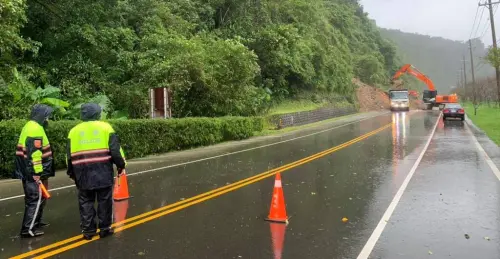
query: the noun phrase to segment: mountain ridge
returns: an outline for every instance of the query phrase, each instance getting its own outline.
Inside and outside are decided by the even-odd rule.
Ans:
[[[393,42],[397,47],[400,58],[402,63],[412,64],[423,73],[433,80],[439,92],[444,93],[452,91],[452,87],[457,86],[460,70],[463,70],[463,60],[465,56],[467,73],[466,75],[468,83],[472,80],[470,64],[470,56],[468,42],[462,42],[441,37],[415,33],[410,33],[395,29],[380,28],[381,35],[385,38]],[[484,78],[494,76],[494,70],[484,59],[488,49],[480,39],[472,39],[473,51],[473,55],[476,79]]]

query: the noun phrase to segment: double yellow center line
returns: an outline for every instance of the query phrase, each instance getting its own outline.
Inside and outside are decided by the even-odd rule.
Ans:
[[[119,232],[150,221],[205,201],[214,198],[272,176],[279,172],[283,172],[317,159],[332,153],[356,143],[380,132],[390,127],[390,123],[375,130],[339,145],[299,160],[268,171],[259,174],[202,194],[153,210],[124,220],[113,224],[112,226],[115,227],[115,232]],[[84,240],[81,235],[78,235],[46,246],[11,258],[12,259],[20,259],[29,257],[35,255],[37,259],[47,258],[61,253],[94,241],[99,239],[99,235],[90,240]]]

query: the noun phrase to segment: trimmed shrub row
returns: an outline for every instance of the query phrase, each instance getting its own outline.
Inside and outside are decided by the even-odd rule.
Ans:
[[[159,119],[151,120],[108,120],[118,134],[125,152],[127,159],[142,157],[149,155],[164,153],[174,150],[179,150],[215,144],[225,141],[246,139],[252,136],[254,132],[263,130],[264,124],[264,119],[260,117],[222,117],[220,118],[188,118],[163,120]],[[7,121],[0,121],[0,178],[10,178],[14,165],[15,150],[20,132],[26,121],[22,120],[11,120]],[[55,156],[55,164],[58,169],[65,168],[65,152],[66,138],[70,129],[80,121],[51,121],[46,132]]]

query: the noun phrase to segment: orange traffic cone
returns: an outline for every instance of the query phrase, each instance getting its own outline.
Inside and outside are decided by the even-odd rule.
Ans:
[[[285,204],[282,186],[281,177],[280,173],[279,172],[276,176],[275,181],[272,199],[270,209],[269,216],[265,220],[270,221],[282,223],[288,223],[288,218],[286,212]]]
[[[274,223],[270,223],[270,225],[272,240],[273,249],[274,259],[281,259],[282,257],[283,247],[285,235],[286,225],[284,224]]]
[[[129,201],[128,200],[124,200],[124,201],[114,203],[114,221],[115,223],[119,223],[125,220],[129,205]]]
[[[118,176],[115,182],[114,190],[113,195],[114,200],[118,201],[123,200],[130,198],[129,193],[126,173],[125,171],[120,175]]]

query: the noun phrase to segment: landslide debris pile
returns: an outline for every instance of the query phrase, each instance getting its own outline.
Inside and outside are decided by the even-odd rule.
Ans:
[[[366,84],[355,78],[351,81],[358,87],[356,92],[361,112],[373,111],[384,110],[390,110],[390,100],[387,92],[383,90]],[[417,97],[410,96],[410,110],[424,109],[424,105],[422,100]]]
[[[358,86],[356,91],[357,97],[360,107],[361,112],[373,111],[382,110],[390,110],[390,101],[387,93],[380,89],[366,84],[355,78],[352,80],[354,84]]]

